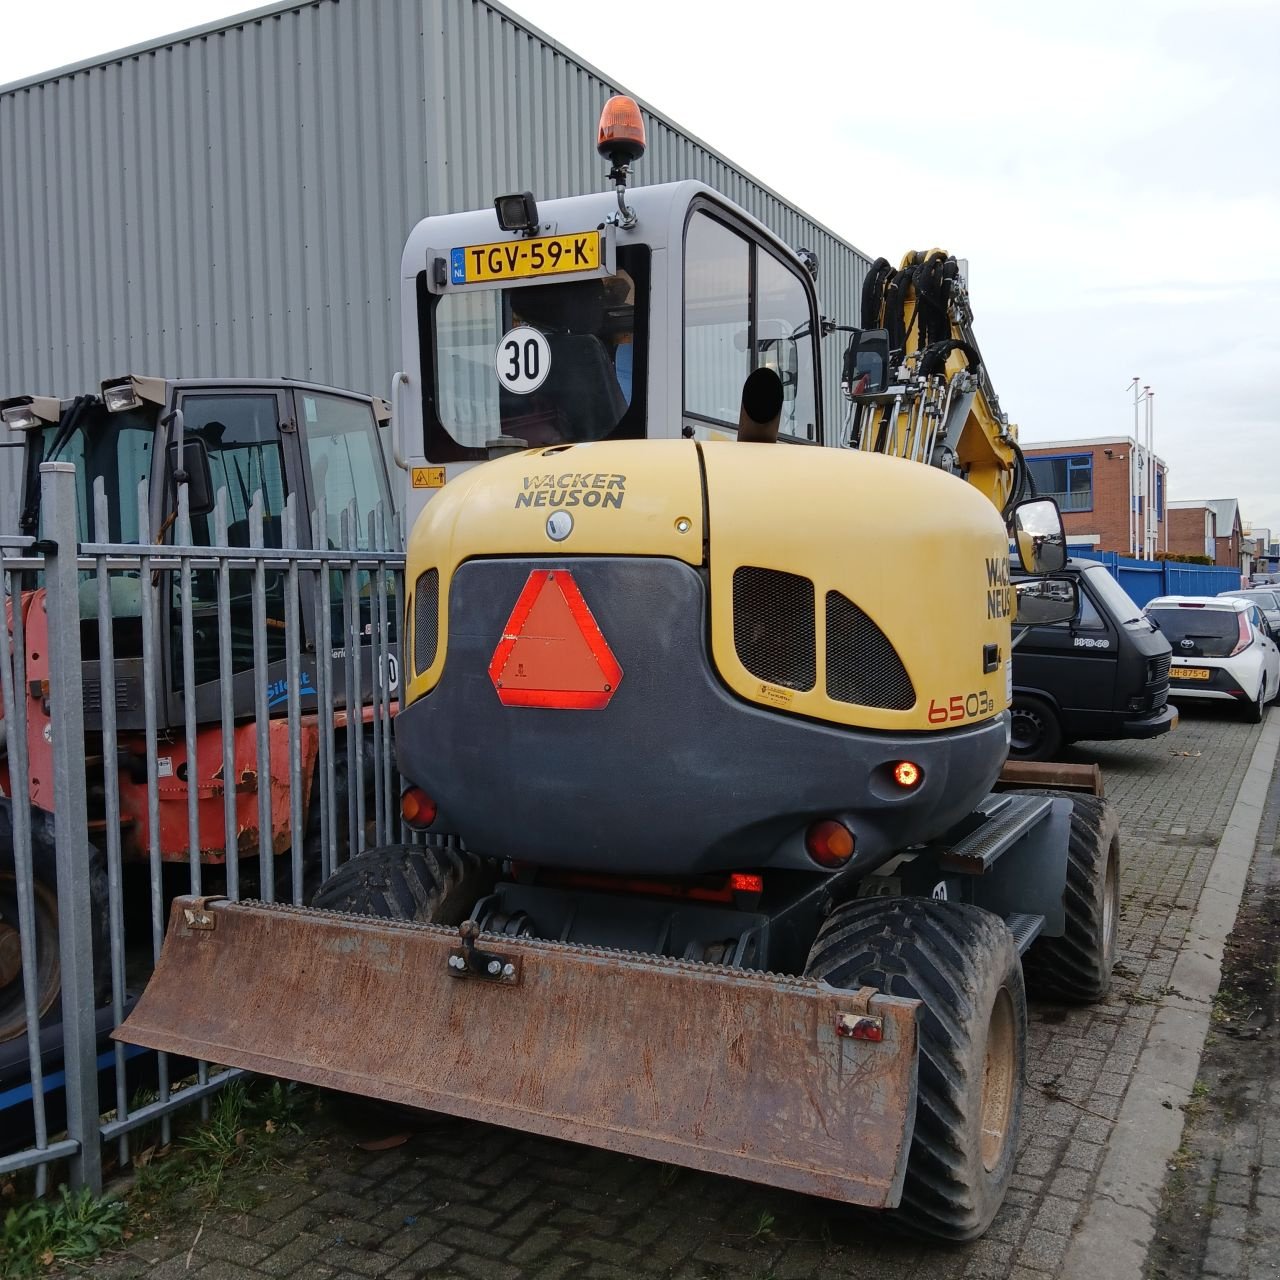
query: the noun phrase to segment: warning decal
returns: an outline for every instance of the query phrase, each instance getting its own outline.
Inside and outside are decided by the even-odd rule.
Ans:
[[[531,573],[512,612],[488,668],[502,705],[562,709],[602,709],[609,703],[622,677],[622,670],[569,571],[538,570]]]

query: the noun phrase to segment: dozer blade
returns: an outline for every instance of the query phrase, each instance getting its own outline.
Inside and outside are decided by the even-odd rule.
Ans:
[[[917,1053],[915,1001],[836,989],[824,983],[573,945],[473,933],[274,905],[177,898],[159,963],[136,1008],[114,1036],[129,1043],[867,1206],[892,1207],[899,1201],[915,1114]]]

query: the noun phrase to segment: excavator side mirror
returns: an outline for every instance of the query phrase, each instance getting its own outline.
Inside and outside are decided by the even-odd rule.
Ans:
[[[1029,574],[1050,574],[1061,570],[1066,562],[1066,539],[1060,511],[1054,498],[1024,500],[1015,506],[1012,520],[1014,539],[1022,568]]]
[[[845,352],[841,381],[851,396],[883,394],[890,384],[891,363],[888,331],[883,328],[856,333]]]
[[[209,514],[214,508],[213,483],[208,455],[204,442],[197,437],[183,439],[180,460],[177,442],[170,443],[168,447],[169,471],[176,495],[178,483],[186,481],[187,486],[189,512],[192,517]]]

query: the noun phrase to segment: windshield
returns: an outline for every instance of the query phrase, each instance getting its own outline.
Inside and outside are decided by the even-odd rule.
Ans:
[[[101,478],[105,490],[108,518],[106,541],[140,543],[138,483],[149,481],[155,425],[152,409],[142,408],[109,415],[99,403],[66,413],[58,424],[31,435],[36,451],[29,468],[29,501],[39,502],[38,464],[47,461],[63,461],[75,464],[78,531],[82,542],[91,538],[94,483]],[[39,512],[37,526],[40,536],[44,535],[43,511]],[[78,414],[73,424],[71,414]]]
[[[1139,607],[1110,573],[1102,566],[1096,565],[1084,572],[1090,586],[1100,600],[1103,606],[1113,617],[1117,624],[1150,631],[1151,625]]]
[[[1241,633],[1240,615],[1233,610],[1202,607],[1166,606],[1149,609],[1149,615],[1158,625],[1178,656],[1228,657],[1239,641]]]
[[[434,348],[423,357],[431,365],[435,396],[426,454],[435,462],[485,458],[487,443],[505,434],[535,446],[645,435],[644,364],[648,326],[648,248],[638,245],[618,249],[616,273],[602,278],[445,294],[434,302]]]

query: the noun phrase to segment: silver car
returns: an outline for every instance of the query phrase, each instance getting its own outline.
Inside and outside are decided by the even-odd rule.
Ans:
[[[1273,586],[1261,586],[1217,593],[1219,598],[1228,597],[1240,598],[1256,604],[1266,620],[1274,638],[1280,638],[1280,583]]]

